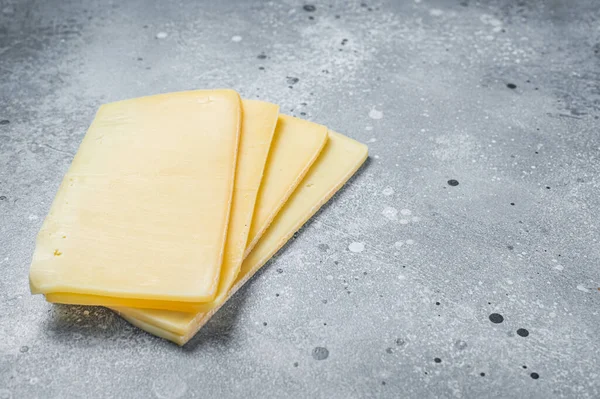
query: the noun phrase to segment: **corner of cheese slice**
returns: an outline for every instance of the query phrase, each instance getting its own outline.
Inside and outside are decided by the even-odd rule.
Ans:
[[[329,140],[318,158],[302,181],[266,230],[249,256],[245,259],[235,282],[228,294],[227,299],[231,296],[263,266],[292,236],[311,217],[328,201],[359,168],[367,158],[368,152],[367,146],[335,132],[329,131]],[[219,308],[215,307],[207,313],[189,313],[155,310],[114,308],[114,310],[132,324],[150,333],[182,345],[192,338]]]
[[[131,302],[157,301],[176,302],[203,302],[212,300],[217,291],[228,225],[241,120],[241,101],[238,94],[231,90],[200,90],[150,96],[106,104],[100,108],[83,141],[64,179],[38,236],[30,270],[30,285],[32,293],[46,294],[47,299],[58,302],[103,305],[106,301],[126,306]],[[78,302],[79,297],[86,297],[86,301]]]

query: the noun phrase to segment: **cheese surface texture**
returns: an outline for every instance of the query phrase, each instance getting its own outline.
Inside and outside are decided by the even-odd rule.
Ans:
[[[227,233],[232,197],[241,119],[241,101],[237,93],[231,90],[201,90],[152,96],[106,104],[100,108],[82,143],[61,185],[37,238],[30,274],[31,292],[46,294],[48,300],[83,296],[98,305],[104,304],[104,298],[125,307],[131,302],[141,304],[157,302],[204,302],[212,300],[217,292]]]
[[[240,272],[227,297],[232,295],[265,264],[320,207],[331,198],[358,169],[366,159],[368,151],[366,146],[340,134],[330,131],[328,142],[318,158],[300,184],[289,198],[260,239],[255,247],[242,264]],[[215,307],[210,312],[187,313],[156,310],[113,308],[130,323],[153,334],[172,341],[180,345],[185,344],[210,318],[219,308]]]

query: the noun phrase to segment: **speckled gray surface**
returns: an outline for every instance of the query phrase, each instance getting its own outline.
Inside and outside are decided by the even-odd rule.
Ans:
[[[314,10],[301,1],[133,1],[121,2],[0,0],[0,398],[38,398],[355,397],[563,397],[596,398],[600,396],[600,283],[598,219],[600,203],[600,85],[600,13],[597,1],[451,1],[335,0],[314,2]],[[27,276],[34,240],[56,190],[97,107],[104,102],[167,91],[230,86],[246,96],[280,103],[283,111],[322,123],[370,145],[371,159],[356,176],[184,349],[150,336],[103,309],[49,305],[40,297],[29,296]],[[503,315],[501,324],[489,320],[492,313]]]

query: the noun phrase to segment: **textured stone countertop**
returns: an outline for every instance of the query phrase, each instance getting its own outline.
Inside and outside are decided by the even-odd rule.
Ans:
[[[413,0],[246,1],[38,1],[0,0],[0,398],[202,398],[499,397],[600,397],[600,235],[600,8],[597,1]],[[370,158],[354,179],[183,348],[141,332],[104,308],[53,306],[28,291],[28,268],[37,234],[60,182],[98,106],[105,102],[169,91],[230,86],[245,96],[279,103],[283,112],[319,122],[370,145]]]

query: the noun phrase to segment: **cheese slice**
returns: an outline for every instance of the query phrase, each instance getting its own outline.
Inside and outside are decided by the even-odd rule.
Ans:
[[[279,210],[301,180],[320,153],[327,140],[327,127],[292,117],[280,115],[277,120],[277,124],[256,202],[255,215],[252,220],[252,225],[260,225],[263,232],[272,219],[271,212],[261,212],[262,217],[256,218],[256,211],[261,208],[270,207]],[[153,301],[135,301],[129,300],[125,306],[137,308],[172,310],[186,312],[206,312],[226,301],[226,295],[239,270],[239,265],[225,274],[227,288],[219,293],[213,300],[202,303]],[[55,295],[47,295],[47,299],[52,302],[68,303],[114,307],[124,306],[122,302],[113,298],[96,298],[89,295],[76,295],[70,294],[59,297]],[[270,200],[260,203],[260,199],[266,197]]]
[[[231,205],[241,117],[240,95],[230,89],[182,92],[145,97],[102,105],[89,129],[64,179],[38,236],[30,272],[31,293],[45,293],[48,299],[61,302],[60,295],[88,296],[101,305],[104,297],[125,307],[131,302],[158,301],[193,303],[211,301],[217,292]]]
[[[340,134],[330,131],[328,142],[318,159],[271,224],[248,257],[244,260],[239,274],[228,295],[228,299],[265,264],[320,207],[330,199],[357,170],[367,157],[368,150],[366,146]],[[219,308],[219,306],[206,313],[188,313],[154,310],[114,308],[119,314],[132,324],[150,333],[182,345],[192,338]]]

